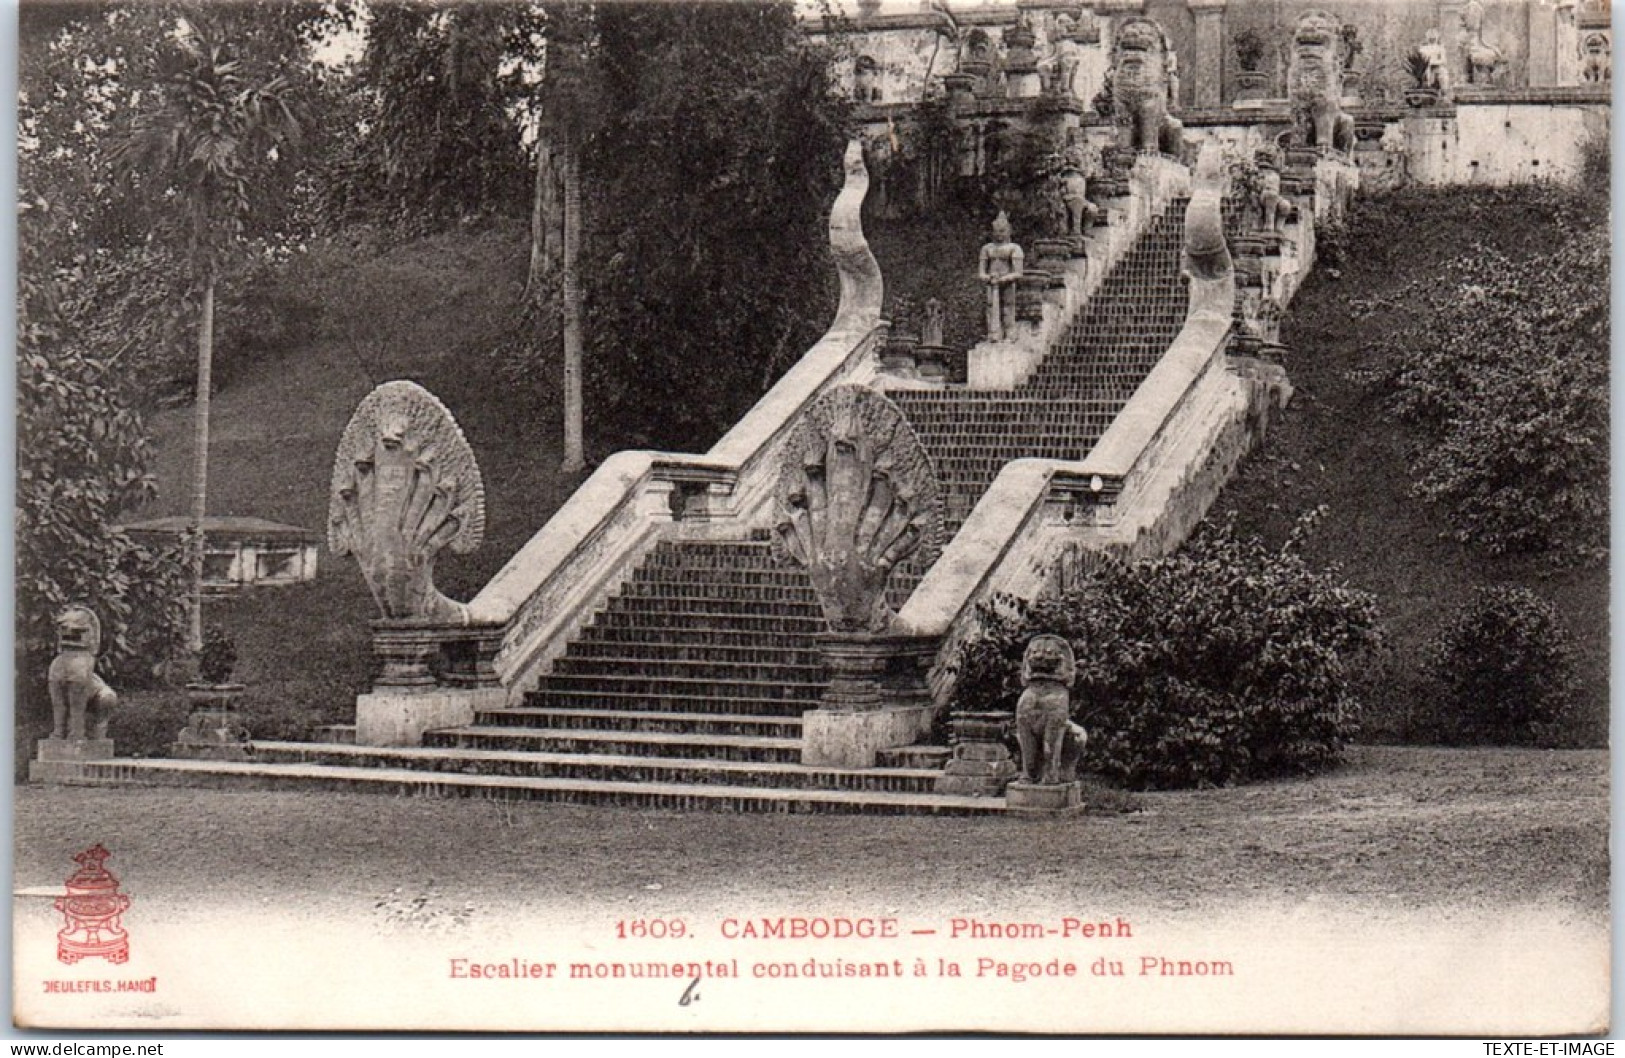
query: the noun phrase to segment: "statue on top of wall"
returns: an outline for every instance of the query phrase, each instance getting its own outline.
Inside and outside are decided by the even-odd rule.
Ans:
[[[1418,87],[1442,93],[1448,91],[1449,85],[1447,55],[1438,31],[1430,29],[1425,36],[1424,43],[1417,48],[1415,54],[1419,59],[1422,67],[1418,77]]]
[[[872,56],[865,54],[857,57],[854,63],[854,100],[860,103],[880,102],[881,98],[881,91],[877,82],[880,74],[879,64]]]
[[[1001,341],[1011,337],[1015,324],[1016,285],[1024,273],[1024,251],[1012,239],[1011,225],[1005,212],[1001,210],[992,224],[992,239],[980,249],[978,276],[986,286],[988,339],[992,341]]]
[[[1063,153],[1057,173],[1061,200],[1066,210],[1066,235],[1073,239],[1081,238],[1093,221],[1099,209],[1088,199],[1088,175],[1091,169],[1087,148],[1082,144],[1074,144]]]
[[[1183,125],[1169,114],[1171,48],[1164,32],[1156,22],[1144,17],[1133,17],[1124,22],[1118,33],[1113,52],[1110,78],[1115,121],[1118,126],[1121,147],[1146,151],[1157,151],[1178,156],[1183,138]]]
[[[1611,44],[1606,34],[1594,32],[1587,35],[1582,46],[1582,64],[1581,75],[1584,82],[1592,84],[1605,84],[1611,82]]]
[[[1300,145],[1351,150],[1354,140],[1354,120],[1341,109],[1343,63],[1338,53],[1343,27],[1337,19],[1323,11],[1309,11],[1300,17],[1295,30],[1288,72],[1288,84],[1297,141]]]
[[[1504,60],[1501,50],[1484,40],[1484,8],[1480,0],[1469,0],[1460,12],[1462,28],[1466,38],[1463,48],[1465,57],[1468,83],[1474,85],[1493,85]]]
[[[1040,65],[1049,71],[1051,91],[1068,98],[1077,98],[1077,75],[1082,59],[1082,45],[1077,38],[1075,24],[1071,16],[1062,13],[1056,16],[1051,39],[1050,54]]]

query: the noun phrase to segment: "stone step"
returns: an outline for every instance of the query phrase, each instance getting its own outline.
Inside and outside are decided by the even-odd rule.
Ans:
[[[743,665],[791,665],[823,669],[821,656],[812,637],[807,637],[803,646],[795,646],[793,639],[763,640],[747,645],[733,646],[702,640],[639,638],[629,636],[625,638],[578,638],[568,645],[564,659],[598,659],[628,662],[651,660]]]
[[[788,683],[769,680],[661,677],[645,677],[634,675],[549,675],[540,678],[536,690],[543,692],[579,692],[590,695],[606,692],[641,695],[656,699],[694,697],[781,700],[788,703],[816,701],[820,697],[821,685],[809,682]]]
[[[758,598],[725,598],[696,594],[682,597],[612,596],[607,603],[607,612],[638,614],[683,614],[691,616],[725,615],[786,617],[807,620],[823,615],[816,603]]]
[[[800,738],[803,723],[800,716],[767,716],[715,713],[522,706],[513,708],[477,712],[474,724],[484,727],[528,727],[565,730],[635,731],[647,732],[739,735],[757,737]]]
[[[661,630],[674,629],[693,632],[745,635],[793,636],[816,635],[828,630],[822,615],[792,615],[761,613],[739,608],[729,612],[709,612],[698,610],[644,608],[600,611],[593,619],[593,626],[609,629]]]
[[[238,789],[307,789],[434,797],[474,797],[495,800],[530,800],[577,804],[611,804],[662,809],[797,813],[990,815],[1004,813],[1004,799],[877,791],[758,788],[732,786],[455,774],[407,769],[301,764],[268,764],[200,761],[119,759],[86,765],[84,783]]]
[[[420,771],[466,774],[735,786],[757,788],[814,789],[932,793],[939,769],[903,767],[844,769],[810,767],[797,763],[721,761],[655,757],[465,749],[453,750],[392,747],[337,747],[320,744],[264,741],[254,744],[257,762],[405,768]]]
[[[801,753],[800,738],[622,731],[591,731],[568,729],[470,725],[427,732],[424,737],[425,748],[496,750],[755,762],[799,763]]]
[[[315,738],[318,743],[355,745],[357,728],[355,724],[337,724],[318,727],[315,732]]]
[[[934,775],[940,774],[953,753],[949,747],[943,746],[919,745],[880,750],[877,754],[877,764],[882,767],[927,769]]]
[[[819,684],[827,680],[826,670],[821,664],[776,664],[765,662],[716,661],[660,657],[571,657],[567,655],[554,661],[549,675],[557,677],[590,676],[612,678],[709,680],[726,682],[749,681]]]
[[[809,627],[807,631],[791,633],[782,631],[766,632],[682,625],[661,629],[657,632],[650,628],[611,626],[594,623],[583,629],[582,634],[570,644],[570,648],[591,646],[594,650],[625,645],[629,649],[651,644],[676,649],[704,649],[708,651],[725,651],[734,656],[747,656],[758,650],[776,650],[788,654],[818,656],[814,639],[823,624],[818,621],[819,629]]]
[[[537,690],[526,696],[524,707],[550,709],[601,709],[658,713],[675,712],[758,716],[801,717],[806,710],[816,707],[817,702],[782,698],[715,697],[697,694],[674,694],[652,695],[611,689],[588,691]]]
[[[766,587],[776,587],[809,591],[811,586],[807,573],[799,567],[760,569],[736,567],[718,567],[714,568],[663,566],[658,568],[640,567],[629,580],[628,584],[645,585],[663,585],[697,583]]]
[[[759,584],[723,579],[694,578],[677,581],[631,581],[622,586],[615,598],[627,601],[648,599],[657,600],[753,602],[760,601],[803,607],[816,607],[817,599],[808,580],[795,585],[773,584]]]

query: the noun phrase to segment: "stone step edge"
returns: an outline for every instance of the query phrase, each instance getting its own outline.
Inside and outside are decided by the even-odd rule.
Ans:
[[[574,708],[566,706],[518,706],[513,708],[481,710],[475,718],[502,716],[533,717],[552,716],[621,720],[644,720],[657,719],[661,721],[706,724],[744,723],[792,728],[802,726],[804,718],[787,716],[680,712],[667,712],[652,710],[624,710],[593,708]],[[482,723],[477,726],[505,726],[526,730],[518,725],[487,725]]]
[[[294,764],[286,765],[164,759],[119,758],[109,761],[84,762],[86,778],[117,782],[121,776],[104,773],[118,770],[182,776],[187,774],[317,780],[330,779],[354,782],[418,786],[437,785],[493,790],[502,789],[678,797],[720,801],[733,800],[959,809],[1001,814],[1006,811],[1004,798],[980,798],[960,795],[918,794],[877,791],[760,788],[603,780],[489,776],[384,768]]]
[[[720,746],[745,749],[799,749],[802,743],[801,738],[784,738],[764,736],[710,735],[672,732],[607,731],[591,729],[536,728],[499,725],[492,726],[468,725],[448,728],[437,728],[431,733],[438,736],[462,737],[551,738],[579,741],[623,742],[693,746]]]
[[[375,747],[255,740],[255,750],[284,753],[314,753],[351,756],[397,757],[404,760],[455,760],[473,762],[525,763],[645,768],[659,766],[678,770],[811,775],[839,777],[868,776],[885,779],[922,779],[939,775],[940,771],[928,768],[880,767],[861,769],[811,766],[786,762],[749,762],[534,751],[460,749],[425,747]]]

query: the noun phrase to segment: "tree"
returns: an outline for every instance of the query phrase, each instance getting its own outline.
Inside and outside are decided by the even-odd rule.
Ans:
[[[202,645],[201,603],[203,568],[202,527],[207,507],[208,443],[214,336],[214,301],[221,260],[240,236],[253,206],[251,190],[257,172],[274,166],[300,134],[300,124],[291,106],[292,86],[286,76],[257,77],[226,42],[221,28],[203,14],[182,18],[171,38],[172,49],[166,57],[168,77],[151,108],[137,115],[114,160],[151,200],[174,201],[180,213],[173,220],[198,298],[197,383],[192,521],[196,534],[188,647],[195,653]]]

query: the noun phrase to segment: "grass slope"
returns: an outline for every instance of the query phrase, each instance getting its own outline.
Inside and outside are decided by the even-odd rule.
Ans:
[[[1578,641],[1584,700],[1569,737],[1585,745],[1606,745],[1608,706],[1608,577],[1605,568],[1556,570],[1528,557],[1492,557],[1451,538],[1445,510],[1412,496],[1406,456],[1417,440],[1388,417],[1350,372],[1371,367],[1377,337],[1401,323],[1393,316],[1351,320],[1350,304],[1373,299],[1435,273],[1441,264],[1482,244],[1515,257],[1553,251],[1562,235],[1552,221],[1550,196],[1532,196],[1526,209],[1507,191],[1461,189],[1446,191],[1412,190],[1361,201],[1350,218],[1346,254],[1338,267],[1319,266],[1299,293],[1283,330],[1283,340],[1293,352],[1286,365],[1296,393],[1262,445],[1223,492],[1213,514],[1236,517],[1239,528],[1280,541],[1299,514],[1323,503],[1330,513],[1312,535],[1307,550],[1313,561],[1341,565],[1351,584],[1377,593],[1392,651],[1371,682],[1365,738],[1422,742],[1439,734],[1429,686],[1419,675],[1424,645],[1449,611],[1467,601],[1476,587],[1497,584],[1524,585],[1554,603]]]

